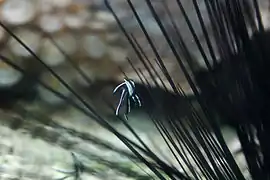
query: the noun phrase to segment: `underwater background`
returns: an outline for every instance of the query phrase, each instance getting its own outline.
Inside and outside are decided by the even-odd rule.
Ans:
[[[129,2],[133,4],[156,48],[172,81],[179,86],[186,96],[197,107],[198,103],[193,101],[196,97],[185,75],[175,59],[175,55],[167,43],[163,33],[151,13],[144,0],[128,1],[124,0],[110,0],[110,5],[123,25],[125,30],[129,31],[143,54],[148,59],[146,63],[154,73],[149,73],[147,66],[140,61],[105,2],[100,0],[0,0],[0,59],[8,59],[29,74],[27,76],[11,67],[4,61],[0,61],[0,166],[0,179],[45,180],[55,179],[122,180],[139,179],[137,180],[161,179],[144,163],[114,134],[96,122],[97,115],[84,114],[73,106],[69,104],[65,98],[70,98],[83,107],[84,103],[76,98],[77,92],[85,102],[89,103],[100,116],[119,132],[134,142],[140,143],[128,127],[132,128],[148,147],[163,161],[186,175],[192,174],[191,166],[198,172],[202,173],[202,168],[197,166],[195,159],[183,145],[181,152],[185,153],[185,158],[174,154],[151,119],[156,116],[163,122],[167,123],[167,117],[177,112],[176,116],[183,121],[183,127],[193,127],[188,118],[194,113],[183,99],[176,95],[170,81],[160,66],[148,40],[138,24],[136,17],[130,8]],[[127,120],[128,126],[115,116],[115,109],[118,104],[119,96],[113,94],[114,87],[123,82],[125,77],[134,80],[143,106],[132,108]],[[175,0],[166,0],[167,7],[173,17],[187,47],[192,54],[196,68],[201,69],[206,69],[201,53],[187,24]],[[229,123],[221,122],[219,126],[229,149],[245,179],[252,179],[235,129]],[[206,38],[198,20],[197,12],[191,0],[181,0],[182,4],[193,27],[206,57],[213,63],[212,55],[207,50],[208,46]],[[153,0],[152,2],[159,19],[166,28],[169,35],[176,42],[178,35],[171,23],[165,8],[163,1]],[[215,32],[212,28],[204,0],[197,0],[210,41],[214,42]],[[258,0],[263,25],[265,29],[269,28],[269,0]],[[39,63],[32,53],[36,55],[54,72],[58,74],[75,92],[71,92],[46,68]],[[65,96],[63,100],[36,82],[37,79]],[[12,34],[13,32],[29,49],[25,48]],[[198,144],[198,149],[205,157],[204,148]],[[167,179],[174,179],[165,173],[161,173]],[[217,53],[219,49],[214,45],[213,52]],[[196,179],[210,179],[199,175]],[[79,167],[76,163],[82,164],[83,168],[75,169]],[[180,144],[176,136],[171,138],[175,140]],[[237,179],[231,177],[227,177],[223,179]],[[190,165],[185,161],[190,158]],[[190,73],[192,68],[186,70]],[[191,79],[197,78],[191,75]],[[160,105],[160,109],[154,107]],[[77,174],[77,170],[82,172]]]

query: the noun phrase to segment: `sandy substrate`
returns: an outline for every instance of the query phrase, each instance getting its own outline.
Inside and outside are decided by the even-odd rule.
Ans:
[[[74,152],[78,158],[86,166],[85,171],[82,175],[82,179],[96,180],[101,179],[105,180],[134,179],[141,177],[148,178],[146,173],[153,174],[148,168],[143,165],[137,166],[132,159],[132,155],[128,150],[125,145],[112,134],[89,119],[89,118],[74,110],[70,109],[61,113],[55,114],[53,118],[58,127],[52,127],[48,121],[46,126],[43,120],[35,120],[27,115],[23,118],[18,116],[12,116],[2,113],[1,118],[2,122],[0,128],[0,146],[1,158],[0,175],[1,179],[44,179],[52,179],[64,177],[66,175],[55,171],[55,169],[66,171],[73,171],[73,161],[70,152]],[[130,116],[129,122],[139,135],[149,146],[152,149],[165,161],[171,162],[177,166],[177,162],[162,139],[146,116],[141,114]],[[235,133],[231,129],[224,127],[223,131],[225,139],[228,144],[231,151],[237,151],[240,147],[239,141],[235,137]],[[114,126],[122,133],[136,141],[129,131],[121,124],[115,122]],[[245,171],[245,163],[244,158],[241,154],[236,157],[238,165]]]

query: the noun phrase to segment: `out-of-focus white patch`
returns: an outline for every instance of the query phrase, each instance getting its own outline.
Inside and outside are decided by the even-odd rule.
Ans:
[[[11,68],[0,68],[0,87],[7,87],[11,86],[15,84],[22,78],[22,74],[19,72]]]
[[[66,14],[64,20],[65,23],[68,27],[77,29],[82,27],[85,26],[86,22],[91,16],[90,12],[85,10],[82,10],[77,13],[74,13]]]
[[[89,21],[91,22],[87,23],[87,27],[94,30],[104,30],[102,31],[106,30],[107,26],[107,24],[103,22],[99,21]]]
[[[56,66],[64,62],[65,61],[65,57],[51,41],[50,39],[44,39],[41,46],[42,51],[41,52],[41,57],[44,63],[45,62],[47,65],[52,66]]]
[[[40,44],[40,34],[29,29],[19,29],[14,32],[15,35],[34,52],[37,52],[38,49]],[[23,57],[31,56],[31,55],[16,39],[12,38],[11,38],[8,43],[8,45],[11,51],[15,54],[19,56],[25,56]]]
[[[241,145],[236,133],[234,130],[228,127],[223,127],[222,130],[223,135],[224,133],[224,138],[231,152],[235,152],[239,150],[240,148],[241,150]]]
[[[260,13],[263,24],[265,28],[265,29],[269,29],[270,25],[270,1],[265,0],[262,0],[258,1],[258,2],[260,10]]]
[[[261,16],[263,24],[266,29],[269,29],[270,27],[270,14],[268,13],[261,13]]]
[[[3,20],[10,24],[17,25],[25,24],[26,23],[30,21],[35,17],[36,11],[35,1],[29,0],[9,0],[5,1],[1,8],[1,15]]]
[[[39,21],[39,25],[42,30],[46,32],[51,33],[61,30],[61,29],[64,25],[63,19],[61,14],[44,14],[40,17]]]
[[[16,70],[11,66],[7,63],[6,63],[0,59],[0,87],[9,87],[15,84],[20,81],[23,75],[22,73]],[[18,65],[21,65],[23,60],[17,57],[17,58],[12,57],[9,50],[5,48],[1,50],[0,54],[8,58],[9,60]]]
[[[94,58],[100,58],[104,56],[107,50],[107,46],[106,45],[100,37],[93,35],[88,35],[83,38],[83,46],[88,56]]]
[[[110,13],[106,11],[98,11],[95,15],[95,16],[98,21],[102,21],[106,23],[114,23],[115,21],[115,20],[114,16]]]

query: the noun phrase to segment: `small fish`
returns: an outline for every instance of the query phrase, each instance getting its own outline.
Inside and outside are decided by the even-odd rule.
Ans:
[[[117,108],[115,113],[118,117],[120,108],[122,106],[124,101],[128,102],[127,103],[127,110],[125,114],[125,115],[129,113],[131,109],[131,102],[133,102],[139,106],[140,107],[142,106],[141,101],[138,95],[136,94],[135,89],[135,82],[133,80],[129,79],[124,79],[124,82],[120,84],[114,89],[113,93],[115,93],[122,88],[121,95]]]

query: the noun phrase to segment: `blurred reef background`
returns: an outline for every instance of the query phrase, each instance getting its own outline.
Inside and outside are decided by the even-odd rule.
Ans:
[[[151,86],[155,86],[144,67],[136,58],[130,46],[111,13],[107,9],[102,0],[0,0],[0,21],[6,25],[44,61],[65,79],[67,83],[77,91],[103,115],[112,119],[112,124],[124,134],[136,140],[125,127],[114,118],[113,110],[104,103],[104,99],[115,105],[118,99],[113,96],[112,91],[116,84],[121,83],[124,77],[123,72],[130,78],[140,83],[138,76],[126,58],[128,56],[136,68],[149,79]],[[93,121],[89,121],[89,117],[83,115],[50,92],[35,84],[29,83],[17,87],[32,86],[35,91],[29,91],[29,99],[20,101],[11,108],[0,110],[0,179],[43,180],[60,179],[66,175],[56,170],[67,171],[72,171],[73,165],[73,160],[70,152],[74,152],[83,164],[85,169],[81,176],[81,180],[130,180],[134,179],[143,180],[151,179],[152,172],[135,157],[124,144],[111,133],[101,127]],[[33,60],[33,56],[2,28],[0,28],[0,53],[8,57],[15,63],[56,90],[67,96],[73,97],[50,73]],[[158,50],[171,76],[176,84],[180,84],[188,95],[193,95],[190,87],[173,58],[174,58],[158,26],[150,13],[143,0],[132,0]],[[139,112],[131,113],[129,119],[130,123],[144,141],[165,161],[178,165],[160,135],[154,127],[146,114]],[[127,30],[131,30],[153,64],[155,60],[148,43],[143,36],[125,0],[111,0],[111,4]],[[237,151],[241,148],[235,132],[225,125],[222,129],[225,139],[239,166],[248,180],[249,176],[243,155]],[[185,24],[185,20],[175,7],[175,1],[167,0],[173,16],[178,17],[177,24],[189,49],[194,49],[193,56],[197,57],[200,65],[199,53]],[[0,61],[0,89],[12,87],[23,79],[23,75]],[[204,48],[206,43],[199,26],[195,11],[190,0],[182,0],[183,4],[199,37]],[[267,29],[269,22],[269,0],[259,0],[264,25]],[[155,7],[165,25],[168,20],[162,7],[158,7],[158,0]],[[76,63],[81,70],[87,75],[88,82],[72,67],[70,62]],[[210,29],[210,23],[207,19],[205,7],[202,2],[200,7],[205,19],[206,27]],[[161,77],[164,84],[170,88],[165,77]],[[156,65],[155,69],[159,72],[160,68]],[[172,29],[171,36],[176,36]],[[158,84],[160,79],[156,77]]]

